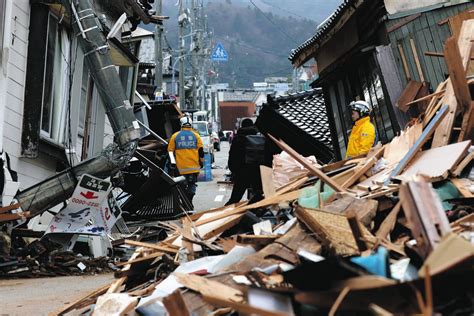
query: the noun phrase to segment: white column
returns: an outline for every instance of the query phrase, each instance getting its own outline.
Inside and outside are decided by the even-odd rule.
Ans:
[[[4,25],[3,48],[1,56],[0,65],[0,151],[3,151],[3,135],[6,105],[6,101],[8,74],[8,67],[9,53],[11,33],[11,29],[12,17],[11,19],[12,5],[13,5],[12,0],[6,0],[5,14]]]

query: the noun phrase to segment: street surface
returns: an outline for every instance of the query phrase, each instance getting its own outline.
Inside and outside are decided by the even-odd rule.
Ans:
[[[219,184],[216,182],[224,180],[225,176],[228,157],[228,153],[230,148],[229,143],[225,141],[226,142],[221,142],[221,151],[215,151],[215,169],[212,170],[213,177],[213,181],[207,182],[198,182],[197,191],[193,201],[196,211],[202,211],[222,206],[227,202],[230,197],[232,190],[232,185],[223,184]]]
[[[96,289],[112,282],[114,277],[112,272],[107,274],[80,276],[56,277],[50,278],[22,279],[0,280],[0,315],[45,315],[66,305],[91,292]]]

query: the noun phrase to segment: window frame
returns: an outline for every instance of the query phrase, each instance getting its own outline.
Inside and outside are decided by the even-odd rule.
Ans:
[[[53,12],[49,11],[48,16],[48,21],[46,29],[46,37],[44,69],[40,122],[40,139],[41,139],[65,149],[65,141],[66,133],[63,132],[68,128],[66,117],[68,106],[70,89],[69,85],[74,83],[70,83],[71,69],[71,57],[69,52],[69,48],[72,44],[72,39],[66,27],[59,23],[59,19]],[[43,128],[43,119],[46,101],[50,102],[48,130]],[[50,48],[50,40],[54,38],[55,43],[52,54],[49,52]],[[56,100],[56,95],[57,89],[60,89],[61,96]],[[50,29],[51,25],[55,25],[54,34],[51,34],[52,30]],[[61,69],[56,69],[58,62],[57,58],[60,58],[59,65]],[[48,65],[50,56],[53,58],[52,64]],[[49,93],[49,100],[46,100],[45,93]],[[61,76],[57,82],[55,77]],[[51,76],[51,80],[48,80],[48,76]],[[56,128],[53,125],[59,124]],[[59,114],[59,118],[54,116]],[[61,45],[58,49],[57,45]]]

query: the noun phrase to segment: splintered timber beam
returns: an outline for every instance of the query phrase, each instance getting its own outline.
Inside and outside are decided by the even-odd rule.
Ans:
[[[345,192],[346,190],[325,174],[320,170],[311,164],[302,156],[298,153],[292,148],[284,142],[280,140],[278,140],[270,134],[267,134],[270,139],[275,142],[278,147],[289,154],[293,158],[301,164],[307,169],[314,175],[318,177],[324,182],[326,183],[337,192]]]
[[[446,93],[442,100],[443,104],[447,104],[449,107],[449,113],[443,120],[439,127],[435,132],[432,144],[432,148],[440,147],[448,144],[450,140],[453,127],[458,110],[458,103],[456,99],[454,85],[457,83],[449,78]],[[463,21],[458,41],[458,45],[463,69],[467,68],[469,64],[469,58],[471,53],[472,39],[472,34],[474,34],[474,19]]]
[[[455,38],[451,37],[446,40],[445,45],[445,61],[447,66],[455,97],[462,111],[465,112],[469,109],[471,100],[471,98],[466,78],[466,72],[462,62],[462,58],[460,54],[459,48]]]
[[[412,233],[417,242],[417,246],[421,253],[422,257],[426,258],[436,247],[440,242],[443,236],[450,232],[451,228],[439,198],[429,183],[419,176],[417,179],[403,183],[400,189],[400,199]]]

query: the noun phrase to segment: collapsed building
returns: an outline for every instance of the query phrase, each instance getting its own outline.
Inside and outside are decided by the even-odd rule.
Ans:
[[[136,130],[136,151],[124,156],[126,161],[110,182],[89,177],[88,182],[105,187],[114,186],[120,193],[113,196],[128,221],[128,228],[119,219],[109,233],[115,261],[74,256],[74,252],[41,241],[23,245],[21,252],[0,262],[3,277],[77,273],[84,267],[115,270],[116,280],[111,284],[97,289],[51,313],[57,315],[69,313],[183,315],[232,314],[287,315],[333,315],[337,313],[392,314],[472,313],[474,245],[472,241],[474,181],[472,135],[474,127],[473,82],[470,76],[474,21],[470,16],[472,5],[446,6],[435,0],[429,9],[412,7],[409,16],[393,1],[354,1],[348,0],[319,28],[314,38],[293,52],[290,58],[295,64],[316,56],[321,73],[314,90],[276,98],[269,97],[256,122],[267,138],[268,150],[273,157],[273,165],[261,167],[264,198],[252,204],[247,201],[193,214],[180,188],[178,180],[167,173],[164,148],[181,115],[174,99],[134,104],[135,119],[141,123]],[[366,17],[373,14],[399,19],[392,27],[394,32],[421,17],[453,9],[446,17],[456,28],[447,36],[443,54],[448,77],[440,82],[421,80],[422,85],[410,83],[395,96],[380,74],[381,64],[371,70],[357,68],[373,64],[377,51],[351,47],[324,66],[326,43],[334,51],[331,40],[343,35],[342,29],[357,31],[356,25],[383,20]],[[340,160],[347,144],[345,102],[358,97],[373,102],[380,141],[366,156],[346,161]],[[0,216],[1,221],[20,221],[47,208],[46,202],[40,207],[16,211],[23,204],[3,207]],[[78,183],[88,188],[86,197],[98,196],[105,191],[83,182],[84,175]],[[366,24],[359,32],[370,39],[377,29]],[[42,184],[18,193],[19,202],[30,191],[41,189]],[[22,238],[30,232],[16,229],[16,235]],[[342,65],[353,70],[346,72],[335,71]],[[46,261],[40,268],[34,261]],[[349,79],[336,77],[351,73]],[[139,228],[132,235],[127,229]],[[367,64],[359,59],[368,56]],[[112,202],[107,206],[116,209]]]

